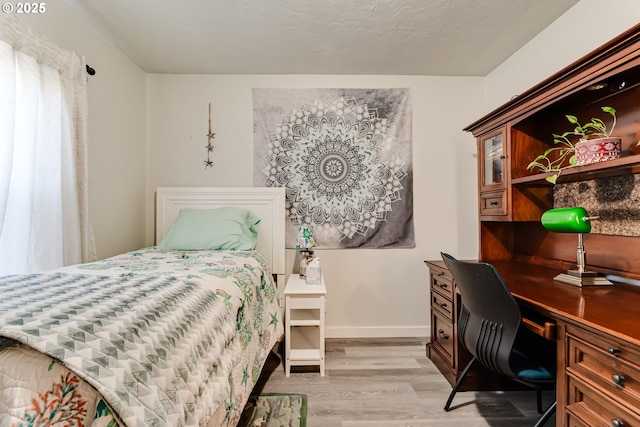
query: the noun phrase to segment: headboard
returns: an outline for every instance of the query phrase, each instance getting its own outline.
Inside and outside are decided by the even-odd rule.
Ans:
[[[226,206],[241,207],[250,210],[261,218],[256,249],[264,255],[272,273],[278,276],[278,287],[282,290],[285,274],[285,188],[257,187],[228,187],[224,188],[210,187],[158,187],[156,193],[156,244],[161,241],[171,225],[177,217],[181,208],[193,208],[208,209]]]

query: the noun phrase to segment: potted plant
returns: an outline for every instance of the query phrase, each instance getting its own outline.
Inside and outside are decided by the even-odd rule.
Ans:
[[[566,115],[567,120],[576,127],[562,134],[553,134],[554,140],[554,147],[547,149],[544,153],[537,156],[526,168],[530,170],[538,168],[545,172],[557,172],[545,179],[554,184],[562,170],[579,165],[582,165],[619,158],[621,150],[621,138],[611,136],[616,124],[616,110],[612,107],[601,107],[602,111],[611,115],[613,120],[612,125],[608,128],[604,121],[598,118],[594,118],[582,126],[575,115]]]

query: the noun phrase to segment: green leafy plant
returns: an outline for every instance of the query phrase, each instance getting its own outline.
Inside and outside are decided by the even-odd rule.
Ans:
[[[604,121],[598,118],[594,118],[582,126],[575,115],[568,115],[565,116],[570,123],[576,126],[572,129],[561,134],[553,134],[554,141],[554,145],[538,156],[527,166],[528,170],[540,169],[543,172],[557,172],[545,178],[548,182],[555,184],[559,175],[564,170],[576,166],[576,154],[575,143],[585,140],[596,138],[608,138],[612,133],[616,125],[616,110],[612,107],[601,107],[602,111],[611,115],[613,120],[611,127],[608,128]]]

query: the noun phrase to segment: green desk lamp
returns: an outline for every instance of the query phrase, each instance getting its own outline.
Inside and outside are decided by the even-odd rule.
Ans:
[[[577,260],[577,268],[574,270],[570,270],[555,277],[554,280],[578,286],[593,285],[613,285],[610,281],[594,272],[586,270],[586,254],[583,242],[583,234],[591,231],[590,219],[595,219],[598,217],[589,217],[587,211],[581,207],[574,207],[570,208],[561,208],[549,210],[543,213],[541,220],[544,227],[551,231],[563,233],[578,233]]]

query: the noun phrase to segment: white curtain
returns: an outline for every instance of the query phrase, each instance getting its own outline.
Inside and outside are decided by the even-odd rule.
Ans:
[[[0,274],[30,273],[95,259],[95,246],[88,216],[87,177],[87,77],[84,59],[73,52],[61,49],[19,22],[13,15],[2,14],[0,21]]]

